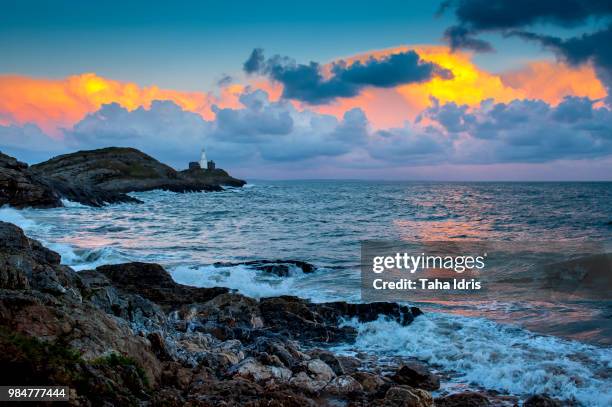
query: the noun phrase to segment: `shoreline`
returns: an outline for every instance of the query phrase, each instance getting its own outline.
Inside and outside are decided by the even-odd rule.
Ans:
[[[396,357],[395,363],[381,362],[372,354],[361,354],[362,359],[331,353],[325,349],[335,346],[349,346],[356,337],[356,331],[340,322],[344,319],[358,318],[361,322],[374,321],[384,315],[406,326],[420,316],[420,310],[387,303],[353,305],[341,302],[316,304],[294,297],[273,297],[254,300],[223,288],[194,288],[175,283],[167,272],[157,264],[137,263],[104,266],[79,272],[61,264],[58,254],[25,237],[19,228],[2,222],[2,251],[6,259],[18,256],[21,264],[31,265],[3,270],[3,325],[43,343],[63,343],[71,349],[78,349],[85,364],[117,354],[127,358],[146,373],[146,382],[153,383],[156,395],[163,394],[163,402],[183,403],[210,393],[211,389],[232,387],[236,391],[247,384],[252,395],[262,400],[282,400],[290,394],[302,403],[320,405],[339,402],[348,405],[402,405],[407,398],[415,400],[417,406],[434,405],[431,393],[439,388],[441,379],[422,363]],[[455,398],[469,399],[482,405],[510,405],[520,399],[490,391],[463,391],[436,399],[436,405],[451,405]],[[208,381],[200,379],[197,391],[184,384],[164,382],[164,375],[177,379],[182,376],[191,377],[189,386],[204,367]],[[26,310],[34,306],[37,314],[67,313],[55,321],[40,321]],[[146,387],[137,391],[121,389],[127,400],[137,401]],[[144,400],[154,405],[162,401],[149,395]],[[78,318],[93,319],[90,327]],[[78,337],[66,342],[75,331],[80,330]],[[10,304],[14,301],[24,304],[14,309]],[[16,238],[20,245],[8,244]],[[93,397],[85,391],[80,397]]]

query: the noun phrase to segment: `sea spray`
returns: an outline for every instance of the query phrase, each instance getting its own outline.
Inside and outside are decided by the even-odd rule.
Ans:
[[[522,396],[545,393],[561,399],[575,400],[584,406],[612,406],[612,388],[610,384],[609,372],[612,367],[612,354],[610,350],[550,336],[538,335],[515,326],[498,324],[483,318],[470,318],[437,313],[429,313],[419,317],[410,325],[405,327],[383,318],[367,323],[360,323],[354,320],[344,323],[357,329],[359,334],[354,345],[344,345],[336,349],[340,351],[352,349],[374,353],[379,355],[415,357],[435,366],[451,375],[451,380]]]

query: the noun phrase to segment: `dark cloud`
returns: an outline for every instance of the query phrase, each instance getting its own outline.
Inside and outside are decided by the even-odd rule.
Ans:
[[[445,30],[444,37],[450,45],[452,49],[467,49],[479,52],[493,52],[493,47],[488,42],[474,37],[474,32],[462,26],[452,26]]]
[[[247,60],[243,65],[243,70],[249,74],[256,73],[262,70],[265,62],[265,58],[263,53],[263,49],[259,48],[255,48]]]
[[[612,25],[595,32],[565,39],[550,35],[544,35],[533,31],[532,27],[537,24],[546,23],[566,27],[578,26],[587,23],[591,19],[609,19],[612,15],[612,1],[608,0],[458,0],[444,2],[440,10],[453,9],[459,24],[446,30],[444,36],[453,49],[465,48],[481,52],[492,51],[492,45],[476,37],[483,32],[499,32],[506,36],[516,36],[530,41],[534,41],[551,50],[568,63],[575,65],[592,62],[596,68],[599,77],[608,89],[609,100],[612,93]]]
[[[460,25],[474,31],[502,30],[528,26],[538,23],[550,23],[567,27],[575,26],[584,23],[590,16],[600,16],[612,14],[612,2],[605,0],[540,0],[536,1],[530,0],[456,0],[444,2],[442,6],[442,10],[453,8]]]
[[[299,64],[292,59],[286,57],[274,56],[266,60],[262,49],[253,49],[249,58],[244,64],[244,71],[249,74],[262,74],[283,85],[283,97],[302,101],[313,104],[320,104],[329,102],[339,97],[350,97],[355,96],[365,87],[369,86],[387,88],[403,84],[427,81],[436,76],[444,78],[452,78],[451,72],[432,63],[423,61],[415,51],[408,51],[390,55],[381,59],[370,58],[364,62],[359,61],[350,64],[345,61],[336,62],[331,67],[331,77],[327,78],[323,75],[321,66],[314,61],[307,64]]]

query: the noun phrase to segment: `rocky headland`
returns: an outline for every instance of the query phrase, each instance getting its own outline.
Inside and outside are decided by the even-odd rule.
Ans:
[[[513,405],[491,394],[470,391],[434,398],[431,392],[440,388],[440,378],[425,365],[408,359],[381,365],[373,355],[342,356],[329,351],[330,345],[350,343],[357,337],[357,330],[340,322],[344,319],[373,320],[384,316],[407,326],[422,315],[420,309],[391,303],[354,304],[338,302],[316,304],[296,297],[284,296],[256,300],[222,288],[198,288],[177,284],[162,266],[149,263],[131,263],[101,266],[96,269],[77,272],[60,263],[60,256],[24,234],[16,225],[0,222],[0,381],[5,385],[61,385],[71,387],[70,405],[233,406],[406,406],[412,407]],[[275,270],[271,261],[250,265],[282,276],[285,265],[308,268],[307,263],[288,261]],[[536,396],[524,402],[523,406],[557,406],[558,402],[544,396]]]
[[[222,169],[207,170],[197,169],[178,171],[133,148],[110,147],[102,149],[83,151],[58,156],[44,162],[30,166],[0,152],[0,206],[7,204],[18,208],[27,207],[49,208],[62,206],[61,199],[66,199],[86,205],[95,206],[102,206],[108,203],[130,202],[139,203],[137,199],[131,197],[126,193],[148,191],[158,189],[179,192],[221,191],[224,185],[238,187],[243,186],[246,182],[232,177]]]

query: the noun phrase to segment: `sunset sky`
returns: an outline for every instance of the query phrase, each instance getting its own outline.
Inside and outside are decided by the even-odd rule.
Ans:
[[[180,169],[196,158],[202,145],[219,165],[246,179],[334,178],[464,180],[612,180],[612,58],[612,1],[550,0],[536,2],[520,0],[380,1],[241,2],[147,2],[4,1],[0,22],[0,150],[31,164],[65,152],[116,145],[136,147]]]

